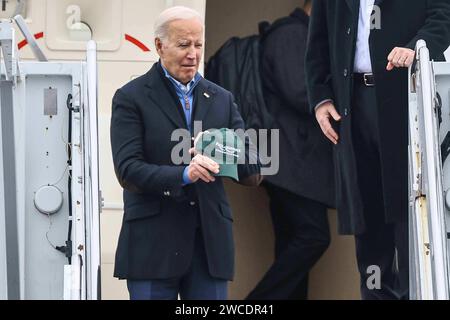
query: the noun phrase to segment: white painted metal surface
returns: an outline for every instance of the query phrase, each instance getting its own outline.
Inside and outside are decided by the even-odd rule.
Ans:
[[[15,134],[9,143],[16,146],[14,180],[18,185],[11,188],[15,192],[17,208],[13,214],[17,219],[17,246],[0,247],[0,284],[11,283],[10,279],[17,274],[17,299],[63,299],[79,300],[99,298],[100,265],[99,220],[100,199],[98,172],[97,86],[95,43],[89,43],[87,62],[21,62],[14,64],[14,55],[8,55],[1,74],[6,75],[13,85],[10,90],[14,107],[13,130]],[[48,211],[46,204],[42,204],[42,190],[53,187],[63,190],[62,206]],[[18,266],[15,272],[3,267],[11,261],[5,251],[12,247],[18,256]],[[10,286],[2,286],[8,289],[0,291],[0,298],[12,298]],[[8,235],[3,214],[1,214],[0,236]],[[17,45],[11,40],[6,48],[9,50]],[[1,197],[2,204],[9,200]],[[0,186],[4,189],[3,176]],[[70,119],[69,106],[72,110]],[[35,205],[35,198],[40,205]],[[71,131],[69,140],[69,126]]]
[[[439,63],[430,62],[429,52],[424,41],[419,41],[417,45],[417,62],[411,70],[410,85],[410,111],[409,116],[410,130],[409,161],[410,171],[410,194],[411,198],[410,213],[411,282],[411,298],[416,299],[430,299],[449,300],[448,253],[448,244],[446,228],[446,215],[444,201],[442,160],[441,155],[440,122],[450,122],[450,113],[442,113],[443,109],[438,108],[437,101],[436,82],[434,68],[440,67]]]

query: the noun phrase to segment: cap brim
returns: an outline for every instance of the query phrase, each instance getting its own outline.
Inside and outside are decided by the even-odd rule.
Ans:
[[[237,181],[239,181],[238,171],[237,168],[237,164],[220,164],[219,173],[215,175],[218,176],[229,177]]]

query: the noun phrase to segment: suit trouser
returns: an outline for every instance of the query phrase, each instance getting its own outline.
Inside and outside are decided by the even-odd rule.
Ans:
[[[408,240],[408,212],[404,212],[404,220],[391,224],[385,223],[385,215],[383,199],[378,131],[377,108],[375,87],[368,87],[361,83],[355,83],[354,90],[352,116],[352,133],[357,167],[358,181],[364,207],[364,215],[367,229],[363,234],[355,236],[357,261],[361,279],[361,295],[363,299],[408,299],[409,266],[408,253],[409,249]],[[399,197],[398,201],[408,201]]]
[[[130,300],[176,300],[179,294],[182,300],[227,300],[227,291],[228,281],[220,279],[214,278],[210,276],[207,263],[207,259],[201,232],[197,230],[194,252],[191,265],[187,272],[182,276],[170,279],[140,280],[127,280],[128,289],[130,296]]]
[[[275,261],[262,279],[246,299],[254,300],[277,299],[307,299],[308,274],[310,270],[328,247],[330,239],[327,211],[326,206],[320,203],[297,195],[278,187],[268,185],[266,186],[270,200],[270,206],[275,236]]]

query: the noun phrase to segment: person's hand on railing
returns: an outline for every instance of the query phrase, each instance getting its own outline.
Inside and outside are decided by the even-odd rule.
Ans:
[[[393,70],[395,68],[407,68],[411,66],[414,60],[415,55],[415,51],[408,48],[395,47],[391,52],[387,58],[388,62],[386,69],[389,71]]]

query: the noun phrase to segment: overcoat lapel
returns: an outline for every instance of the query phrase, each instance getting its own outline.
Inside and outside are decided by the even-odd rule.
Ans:
[[[148,81],[146,86],[148,90],[146,93],[147,97],[157,106],[161,109],[161,110],[173,123],[177,128],[187,128],[186,121],[182,113],[179,109],[181,108],[177,100],[170,91],[169,87],[170,83],[165,83],[166,79],[163,79],[159,72],[158,68],[156,63],[149,72],[148,75]]]
[[[212,103],[214,99],[215,91],[212,87],[208,86],[207,81],[202,78],[195,89],[195,94],[194,115],[193,113],[191,128],[193,128],[193,121],[205,121],[207,115],[211,108]]]

